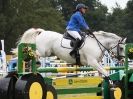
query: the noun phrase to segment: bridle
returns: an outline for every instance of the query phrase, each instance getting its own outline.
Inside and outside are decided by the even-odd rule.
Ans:
[[[91,34],[96,40],[98,44],[98,47],[99,45],[101,52],[102,50],[103,55],[102,53],[103,57],[105,55],[106,56],[102,48],[101,47],[101,46],[112,56],[117,58],[118,60],[122,58],[120,57],[126,57],[121,55],[120,55],[119,51],[120,53],[120,44],[125,44],[122,42],[123,40],[125,38],[122,38],[122,40],[118,40],[120,41],[114,46],[109,49],[104,46],[96,37],[94,34]],[[117,54],[116,56],[112,50],[115,48],[117,48]]]
[[[117,48],[117,57],[114,53],[114,55],[118,60],[126,56],[120,55],[120,45],[125,43],[122,42],[123,40],[124,39],[120,40],[119,41],[114,47],[111,47],[110,51],[111,50],[115,48]],[[112,51],[112,53],[113,53],[113,52]]]
[[[119,53],[121,49],[120,48],[121,43],[122,44],[126,44],[122,42],[123,40],[122,38],[121,42],[118,43],[117,50],[117,58],[120,59],[126,57],[124,55],[120,55],[120,53]]]

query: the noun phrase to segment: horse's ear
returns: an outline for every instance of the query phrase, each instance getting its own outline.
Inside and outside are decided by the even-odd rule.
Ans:
[[[125,43],[127,39],[128,38],[123,38],[122,41],[122,43]]]

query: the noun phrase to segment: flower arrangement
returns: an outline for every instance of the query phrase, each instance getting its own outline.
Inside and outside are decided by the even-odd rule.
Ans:
[[[129,59],[133,59],[133,48],[129,48],[128,51],[128,53],[127,54]]]
[[[32,48],[27,46],[28,47],[24,47],[23,52],[22,50],[23,54],[24,61],[29,61],[35,58],[36,58],[35,52],[36,51],[32,50]]]

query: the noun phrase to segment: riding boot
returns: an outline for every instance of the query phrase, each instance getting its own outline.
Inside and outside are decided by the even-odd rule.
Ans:
[[[78,49],[79,45],[81,41],[81,40],[77,38],[74,45],[73,49],[70,53],[70,54],[74,59],[76,57],[76,53]]]

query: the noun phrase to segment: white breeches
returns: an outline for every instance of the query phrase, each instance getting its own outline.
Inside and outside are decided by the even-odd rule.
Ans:
[[[73,37],[76,39],[77,38],[79,38],[81,40],[82,39],[80,35],[77,31],[73,31],[69,30],[67,32]]]

